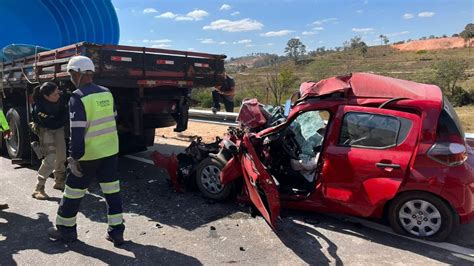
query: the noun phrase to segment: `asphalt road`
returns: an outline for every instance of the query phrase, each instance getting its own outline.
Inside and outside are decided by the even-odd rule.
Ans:
[[[198,192],[174,193],[167,183],[164,172],[147,163],[149,151],[126,158],[120,158],[119,175],[122,187],[126,227],[125,237],[128,241],[118,249],[103,238],[106,231],[106,205],[97,183],[93,183],[83,201],[78,218],[78,232],[80,241],[69,244],[48,241],[46,229],[52,226],[61,196],[60,192],[52,189],[53,179],[48,180],[46,192],[52,197],[50,201],[38,201],[31,197],[36,180],[34,167],[28,168],[12,165],[9,160],[0,156],[0,202],[7,202],[11,208],[0,212],[0,265],[30,264],[39,265],[77,264],[81,265],[126,264],[152,265],[163,264],[195,265],[202,264],[270,264],[274,265],[335,264],[385,265],[400,264],[407,265],[457,264],[474,265],[474,224],[462,226],[452,235],[447,243],[436,244],[416,241],[392,234],[386,226],[369,221],[321,214],[283,211],[278,230],[274,233],[261,217],[252,218],[248,213],[248,207],[233,202],[217,203],[202,198]],[[158,142],[154,148],[167,153],[179,151],[181,147]]]

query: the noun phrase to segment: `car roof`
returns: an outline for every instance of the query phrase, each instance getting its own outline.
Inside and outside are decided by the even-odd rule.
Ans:
[[[442,102],[442,94],[440,88],[435,85],[425,84],[368,73],[353,73],[349,75],[333,77],[316,82],[303,82],[300,87],[301,98],[312,97],[330,94],[338,92],[343,92],[346,97],[369,98],[406,98],[416,100],[424,100],[438,102]]]

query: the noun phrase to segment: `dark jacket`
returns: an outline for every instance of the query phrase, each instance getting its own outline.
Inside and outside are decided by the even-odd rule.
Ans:
[[[226,78],[219,91],[226,92],[233,90],[235,86],[235,80],[231,77],[227,75],[226,74]]]
[[[57,129],[64,126],[67,122],[69,117],[67,103],[62,95],[57,103],[53,103],[48,101],[42,97],[37,97],[34,101],[32,115],[34,123],[35,122],[41,127],[49,129]]]

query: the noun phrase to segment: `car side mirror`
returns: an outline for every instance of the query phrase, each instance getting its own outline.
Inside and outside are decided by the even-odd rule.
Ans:
[[[285,104],[284,115],[286,117],[288,117],[289,114],[291,109],[291,99],[287,99],[289,100],[286,100]]]

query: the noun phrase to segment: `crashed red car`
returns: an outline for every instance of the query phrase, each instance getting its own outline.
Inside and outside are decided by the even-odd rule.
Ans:
[[[474,156],[471,148],[467,145],[462,127],[454,110],[437,86],[396,79],[367,73],[354,73],[347,76],[329,78],[318,82],[306,82],[301,85],[298,99],[292,103],[288,114],[280,107],[273,108],[259,104],[255,99],[243,103],[239,116],[240,128],[231,128],[223,140],[217,139],[215,143],[205,144],[198,140],[176,158],[167,158],[154,153],[155,164],[167,167],[175,188],[179,189],[182,182],[193,181],[205,196],[219,200],[229,197],[235,191],[241,199],[250,200],[274,229],[281,208],[287,208],[321,212],[337,213],[376,218],[387,217],[395,232],[426,239],[439,241],[445,239],[458,223],[468,223],[474,219]]]

